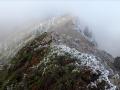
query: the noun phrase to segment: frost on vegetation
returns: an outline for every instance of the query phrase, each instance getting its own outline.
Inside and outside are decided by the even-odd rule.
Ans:
[[[100,81],[104,80],[109,84],[110,88],[111,89],[107,89],[107,85],[106,88],[106,90],[116,90],[116,86],[113,85],[108,78],[109,72],[109,71],[104,68],[104,67],[95,56],[79,52],[73,48],[73,49],[70,48],[64,45],[56,45],[52,46],[51,52],[47,55],[48,56],[44,58],[44,63],[46,64],[50,62],[51,62],[49,58],[52,56],[54,59],[56,54],[58,56],[64,56],[67,52],[71,59],[72,58],[73,58],[77,60],[75,64],[79,67],[80,66],[89,66],[92,70],[92,72],[97,73],[96,71],[100,71],[101,73],[100,77],[97,79],[97,81],[91,83],[90,85],[94,85],[98,82],[102,82]],[[79,70],[74,70],[71,72],[79,72]]]
[[[95,56],[79,52],[76,49],[72,48],[72,49],[68,47],[65,45],[52,45],[54,46],[49,46],[51,47],[50,51],[47,55],[39,64],[35,65],[32,65],[34,66],[30,68],[39,68],[40,65],[44,63],[44,67],[45,66],[50,63],[51,63],[50,57],[55,58],[57,57],[55,56],[64,56],[65,54],[69,55],[70,58],[76,60],[74,64],[79,67],[82,66],[87,66],[91,68],[94,73],[98,73],[95,71],[99,71],[98,70],[101,72],[100,78],[99,76],[98,80],[89,84],[92,86],[96,86],[97,81],[102,82],[100,81],[105,80],[110,85],[110,89],[108,90],[115,90],[116,86],[115,86],[110,82],[108,78],[109,72],[109,71],[104,68],[104,67]],[[43,33],[49,31],[51,29],[52,31],[52,28],[57,27],[57,25],[63,24],[74,18],[75,17],[68,17],[63,16],[65,17],[55,17],[51,19],[41,23],[30,30],[30,32],[28,33],[23,34],[17,37],[17,36],[11,41],[9,41],[4,44],[0,44],[0,60],[5,60],[9,58],[14,56],[17,52],[21,48],[25,45],[27,44],[27,42],[33,39],[38,36],[39,36]],[[35,48],[34,47],[34,51],[36,51],[44,47],[48,47],[48,45],[43,45],[45,46],[39,45],[39,47]],[[79,23],[77,25],[76,22],[74,22],[72,23],[76,25],[75,28],[75,30],[79,30],[81,33]],[[78,67],[76,70],[76,67],[73,71],[72,69],[72,73],[79,72]],[[43,75],[44,74],[48,67],[45,67],[43,71]],[[67,39],[69,39],[72,37],[67,37]],[[55,66],[53,67],[58,67],[55,63]],[[107,86],[106,89],[107,90]]]
[[[25,30],[27,31],[23,33],[22,32],[18,33],[14,33],[16,34],[14,35],[13,36],[8,38],[8,40],[4,41],[6,42],[0,43],[0,61],[4,61],[4,62],[8,60],[8,59],[13,57],[20,49],[21,48],[29,41],[33,39],[38,36],[39,36],[43,33],[48,31],[55,27],[68,21],[72,19],[74,17],[70,16],[65,16],[61,17],[62,16],[58,17],[55,17],[51,18],[48,20],[42,22],[29,30]]]
[[[26,32],[22,33],[24,32],[16,33],[11,37],[8,38],[8,40],[6,40],[6,42],[0,44],[0,61],[6,61],[10,58],[11,58],[25,45],[26,45],[27,42],[35,38],[36,37],[41,35],[42,33],[47,32],[52,30],[52,28],[54,28],[60,25],[70,21],[73,21],[75,28],[76,26],[78,30],[80,28],[79,24],[76,24],[78,21],[76,18],[70,15],[63,15],[65,16],[55,17],[54,17],[42,22],[37,25],[34,25],[36,26],[30,29],[31,30],[26,30]]]

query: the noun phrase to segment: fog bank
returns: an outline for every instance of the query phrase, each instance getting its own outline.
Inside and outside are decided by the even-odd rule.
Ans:
[[[98,44],[101,49],[105,50],[114,56],[120,55],[120,45],[119,47],[120,41],[120,2],[118,1],[93,1],[95,0],[91,1],[55,1],[57,2],[53,1],[0,1],[0,40],[1,42],[5,40],[10,35],[14,32],[16,32],[22,30],[28,30],[27,28],[34,24],[39,22],[40,21],[51,17],[56,16],[67,14],[72,14],[79,17],[81,22],[86,25],[92,30]]]

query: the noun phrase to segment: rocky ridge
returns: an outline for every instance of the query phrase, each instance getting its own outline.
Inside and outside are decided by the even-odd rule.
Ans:
[[[53,18],[53,19],[44,23],[39,25],[39,27],[35,28],[31,35],[35,36],[30,39],[26,37],[25,41],[28,40],[26,43],[22,44],[21,45],[20,47],[11,59],[9,63],[6,65],[2,66],[1,72],[0,87],[1,90],[115,90],[120,87],[117,81],[118,80],[120,79],[115,76],[116,75],[120,76],[116,73],[118,73],[113,64],[114,60],[114,58],[109,54],[104,51],[98,49],[94,40],[85,35],[85,34],[75,22],[77,20],[73,17],[69,16],[63,16],[65,17],[60,17],[56,19]]]

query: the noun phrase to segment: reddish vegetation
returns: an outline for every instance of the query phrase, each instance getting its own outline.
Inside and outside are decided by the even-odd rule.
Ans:
[[[39,89],[37,85],[32,85],[32,89],[30,90],[39,90]]]
[[[38,56],[33,56],[31,62],[30,60],[31,65],[36,65],[40,62],[38,58],[36,57]]]

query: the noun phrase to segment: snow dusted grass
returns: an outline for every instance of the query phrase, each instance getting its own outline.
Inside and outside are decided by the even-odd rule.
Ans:
[[[76,29],[74,30],[79,30],[80,28],[79,24],[77,23],[78,19],[77,21],[76,17],[69,15],[64,16],[54,17],[39,23],[40,24],[37,24],[33,27],[28,30],[24,30],[23,32],[14,33],[13,36],[9,37],[5,42],[1,43],[0,44],[0,64],[1,62],[1,61],[5,63],[9,61],[8,59],[12,58],[25,44],[26,46],[26,43],[33,39],[39,35],[40,35],[45,32],[49,32],[48,31],[50,32],[55,28],[65,24],[66,23],[70,21],[73,21],[74,24]]]
[[[57,56],[64,56],[66,52],[67,53],[70,55],[70,58],[75,58],[77,59],[76,64],[78,67],[81,66],[86,66],[90,67],[93,71],[94,73],[98,73],[97,72],[95,72],[99,70],[101,73],[100,77],[96,80],[98,81],[92,82],[90,83],[91,87],[93,85],[95,86],[97,82],[102,82],[100,81],[104,80],[109,84],[110,88],[111,89],[107,89],[107,85],[106,88],[105,86],[106,90],[116,90],[116,86],[113,85],[110,81],[108,77],[109,73],[109,71],[104,68],[104,67],[95,56],[83,53],[82,53],[78,51],[73,48],[73,49],[70,48],[65,45],[54,45],[53,47],[52,45],[52,50],[46,59],[46,56],[44,60],[46,63],[51,61],[49,61],[49,57],[54,56],[54,54],[57,54]]]
[[[23,32],[14,33],[13,36],[11,36],[5,41],[1,43],[0,44],[0,63],[3,63],[1,62],[5,63],[9,61],[8,59],[12,58],[20,49],[21,48],[25,45],[26,45],[27,42],[33,39],[39,35],[40,35],[45,32],[53,30],[51,29],[54,28],[60,25],[61,24],[63,24],[68,21],[72,19],[74,17],[70,16],[65,16],[61,17],[61,16],[59,17],[54,17],[49,19],[42,22],[41,22],[28,30],[24,30]]]

